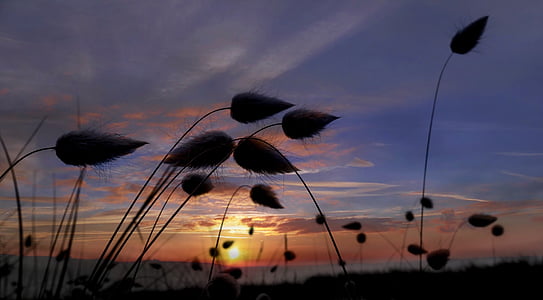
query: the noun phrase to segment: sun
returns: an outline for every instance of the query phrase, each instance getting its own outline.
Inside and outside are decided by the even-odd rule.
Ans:
[[[227,253],[229,258],[232,259],[237,259],[240,255],[239,249],[237,247],[233,247],[227,251],[229,252]]]

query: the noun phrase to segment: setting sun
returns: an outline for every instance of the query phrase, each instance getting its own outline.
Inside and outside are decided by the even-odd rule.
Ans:
[[[237,259],[240,255],[239,249],[236,247],[234,247],[228,250],[228,257],[231,259]]]

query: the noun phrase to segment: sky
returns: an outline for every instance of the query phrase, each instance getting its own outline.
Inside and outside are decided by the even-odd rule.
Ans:
[[[488,257],[540,257],[543,253],[543,153],[542,96],[543,3],[535,0],[509,1],[188,1],[6,1],[0,2],[0,132],[12,158],[21,150],[42,119],[46,120],[23,152],[53,146],[62,134],[84,127],[123,135],[150,143],[131,154],[88,171],[83,183],[73,257],[97,258],[144,181],[175,141],[200,117],[214,109],[229,106],[233,95],[251,90],[293,103],[295,107],[316,110],[339,116],[317,137],[301,141],[288,140],[278,127],[265,130],[259,136],[273,143],[299,170],[326,216],[346,262],[401,260],[407,244],[418,243],[419,209],[426,142],[432,102],[439,73],[450,52],[449,43],[456,31],[480,17],[489,15],[486,30],[477,48],[465,55],[453,55],[445,71],[440,86],[430,148],[426,190],[435,207],[424,214],[424,245],[429,251],[449,247],[452,260]],[[238,192],[230,205],[221,238],[233,241],[241,256],[225,260],[263,265],[280,258],[286,234],[289,248],[297,254],[295,262],[306,264],[329,262],[331,246],[323,227],[315,223],[316,208],[296,175],[261,175],[244,171],[231,158],[210,176],[215,187],[211,193],[191,199],[162,234],[145,258],[164,260],[209,260],[207,250],[213,246],[226,205],[238,186],[262,183],[272,186],[285,209],[276,210],[252,204],[246,187]],[[54,217],[59,221],[80,170],[62,163],[51,150],[30,156],[15,168],[22,200],[25,234],[34,236],[38,248],[31,254],[48,255]],[[0,250],[5,253],[17,253],[16,206],[12,181],[8,177],[0,183]],[[223,110],[200,122],[188,137],[210,130],[223,130],[233,137],[243,137],[268,124],[280,122],[283,112],[254,124],[238,124]],[[475,228],[464,223],[474,213],[492,214],[505,229],[504,236],[494,237],[488,228]],[[136,233],[118,258],[132,261],[142,249],[142,240]],[[161,198],[140,227],[142,237],[148,234],[165,198]],[[174,193],[162,217],[170,216],[187,195],[180,191]],[[362,223],[361,231],[345,230],[342,225],[355,221]],[[408,223],[404,218],[405,211],[414,211],[416,221]],[[355,240],[360,231],[368,236],[364,245]],[[1,170],[9,166],[4,154],[0,156]],[[248,235],[249,226],[256,228],[253,236]]]

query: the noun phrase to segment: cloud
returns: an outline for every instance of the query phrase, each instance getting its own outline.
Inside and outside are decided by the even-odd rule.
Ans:
[[[485,199],[473,198],[457,194],[437,193],[426,193],[426,196],[431,197],[447,198],[452,199],[466,201],[480,202],[485,203],[492,202],[492,200]],[[405,194],[410,196],[415,195],[420,195],[420,192],[409,192]]]
[[[362,168],[369,167],[373,167],[374,165],[372,162],[355,157],[352,161],[347,164],[348,167],[358,167]]]
[[[536,157],[543,156],[543,153],[539,152],[496,152],[495,154],[504,156],[523,157]]]
[[[356,29],[376,8],[370,7],[345,7],[305,26],[286,37],[276,41],[261,55],[256,57],[253,64],[245,70],[234,84],[235,87],[245,87],[250,83],[261,82],[267,80],[273,79],[290,70],[296,67],[306,60],[319,53],[342,37],[347,35]]]

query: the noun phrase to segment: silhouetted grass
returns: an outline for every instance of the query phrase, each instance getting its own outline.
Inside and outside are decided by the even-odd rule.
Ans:
[[[373,300],[388,299],[530,299],[536,299],[541,293],[539,283],[543,275],[543,263],[533,264],[522,260],[518,260],[485,267],[472,265],[458,270],[433,272],[405,271],[394,271],[354,274],[350,274],[350,279],[355,282],[357,299]],[[331,300],[338,299],[347,299],[344,286],[345,282],[341,276],[314,276],[301,283],[285,283],[273,285],[242,285],[239,300],[255,300],[260,293],[266,293],[273,299],[287,300],[292,299]],[[161,292],[151,291],[143,291],[131,293],[127,298],[136,300],[143,299],[207,299],[201,297],[202,289],[193,287],[180,290],[173,290]],[[418,287],[422,286],[422,292]]]

